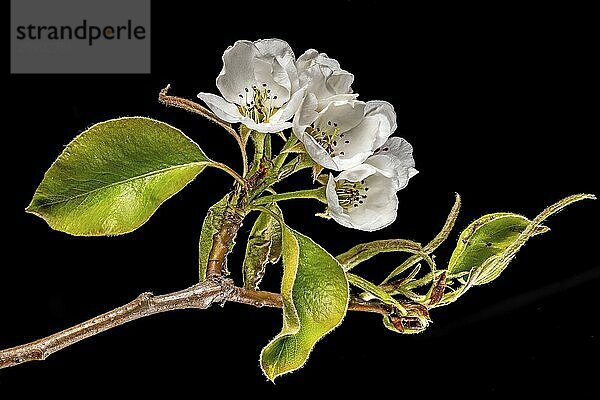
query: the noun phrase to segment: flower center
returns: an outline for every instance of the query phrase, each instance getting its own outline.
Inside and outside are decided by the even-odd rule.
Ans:
[[[336,193],[337,193],[340,206],[346,211],[352,208],[358,207],[363,204],[367,197],[367,193],[369,189],[365,184],[365,180],[358,182],[353,182],[343,179],[336,182]]]
[[[266,123],[270,120],[268,119],[279,109],[273,106],[273,100],[277,99],[276,95],[272,96],[271,91],[264,82],[261,87],[255,85],[250,89],[246,87],[243,94],[238,95],[246,105],[238,105],[238,108],[241,114],[251,119],[257,123]]]
[[[327,125],[315,127],[315,123],[313,123],[308,127],[306,128],[306,132],[316,140],[318,144],[326,150],[331,156],[335,156],[335,150],[337,146],[337,139],[344,136],[343,134],[339,135],[340,129],[337,123],[331,121],[327,121]],[[338,154],[344,155],[343,151]]]

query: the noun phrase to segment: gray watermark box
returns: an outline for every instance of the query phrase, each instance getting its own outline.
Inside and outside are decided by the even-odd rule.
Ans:
[[[11,0],[11,73],[150,73],[150,0]]]

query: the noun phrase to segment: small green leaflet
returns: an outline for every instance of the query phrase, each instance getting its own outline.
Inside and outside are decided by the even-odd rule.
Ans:
[[[243,266],[244,287],[252,289],[257,289],[264,274],[268,262],[275,264],[281,256],[282,247],[281,226],[279,222],[270,214],[266,212],[261,212],[257,218],[252,228],[248,239]],[[282,215],[281,210],[276,203],[265,207],[271,209],[275,214]]]
[[[309,238],[284,226],[282,234],[283,238],[283,254],[284,272],[281,289],[283,304],[283,329],[261,352],[260,361],[263,372],[272,381],[280,375],[301,368],[305,363],[315,343],[341,323],[346,313],[349,299],[349,290],[347,278],[342,268],[335,258]]]
[[[498,213],[486,215],[471,223],[461,234],[448,266],[448,280],[467,274],[472,278],[470,285],[482,285],[491,282],[501,274],[523,245],[532,237],[546,232],[550,229],[542,225],[547,218],[573,203],[585,199],[595,199],[592,195],[579,194],[567,197],[549,207],[532,220],[516,214],[508,213]]]
[[[195,143],[179,130],[165,123],[144,117],[129,117],[111,120],[94,125],[75,138],[64,150],[46,173],[26,211],[43,218],[53,229],[79,236],[97,236],[125,234],[138,228],[148,220],[162,203],[178,192],[190,182],[208,165],[212,163]]]
[[[520,215],[508,213],[496,213],[483,216],[472,223],[462,232],[458,240],[458,244],[451,257],[448,268],[449,276],[453,277],[472,270],[483,265],[487,260],[492,259],[503,253],[520,235],[532,221]],[[540,229],[533,234],[539,234],[545,232],[548,228],[540,227]]]
[[[208,209],[201,230],[199,245],[199,277],[200,281],[204,281],[206,278],[206,273],[209,255],[212,247],[214,235],[220,227],[223,215],[227,206],[229,195],[226,195],[220,200]],[[235,243],[231,242],[229,248],[230,252]]]

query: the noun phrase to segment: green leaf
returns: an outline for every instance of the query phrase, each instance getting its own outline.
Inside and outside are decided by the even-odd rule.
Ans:
[[[594,199],[594,196],[581,194],[568,197],[547,208],[534,219],[530,220],[517,214],[503,213],[490,214],[482,217],[470,224],[460,235],[457,246],[451,257],[448,268],[448,278],[451,279],[468,273],[472,281],[472,285],[482,285],[490,282],[497,278],[508,265],[523,245],[533,236],[546,232],[550,229],[542,225],[543,221],[570,204],[585,199]],[[472,273],[476,270],[476,274]]]
[[[486,260],[503,252],[510,244],[514,242],[530,223],[530,220],[520,215],[508,213],[496,213],[483,216],[472,223],[463,231],[459,237],[457,246],[454,251],[451,257],[448,268],[449,276],[453,277],[469,271],[482,265]]]
[[[251,230],[247,244],[243,267],[244,287],[252,289],[257,289],[264,274],[268,262],[275,263],[279,260],[281,253],[281,232],[280,223],[270,214],[266,212],[260,213]],[[266,207],[279,215],[283,214],[280,209],[276,204],[272,204]]]
[[[127,117],[99,123],[86,130],[69,143],[45,175],[26,211],[42,218],[54,229],[74,235],[87,236],[119,235],[133,231],[145,223],[162,203],[178,192],[196,177],[211,162],[197,145],[179,130],[165,123],[144,117]]]
[[[303,366],[316,342],[341,323],[348,307],[349,295],[348,281],[342,268],[335,258],[309,238],[284,226],[283,231],[283,255],[284,271],[281,289],[283,304],[283,329],[263,350],[260,357],[262,370],[272,382],[278,376],[295,370]]]
[[[210,252],[212,247],[214,235],[220,227],[224,213],[226,209],[229,198],[229,193],[208,209],[202,226],[199,243],[199,275],[200,281],[204,281],[206,277],[206,271]],[[235,243],[236,242],[230,243],[229,251],[231,251]]]

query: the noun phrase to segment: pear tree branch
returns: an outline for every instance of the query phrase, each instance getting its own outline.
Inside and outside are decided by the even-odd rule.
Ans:
[[[160,313],[177,310],[188,309],[206,309],[215,303],[220,304],[227,302],[232,302],[250,305],[256,307],[265,307],[282,308],[281,294],[253,290],[235,286],[232,280],[218,276],[214,276],[209,279],[177,292],[156,296],[151,293],[143,293],[131,302],[89,320],[46,337],[29,343],[0,351],[0,369],[14,366],[31,361],[41,361],[55,353],[78,342],[132,321]],[[354,311],[377,313],[387,315],[393,312],[391,307],[378,301],[364,301],[353,297],[347,309]]]

